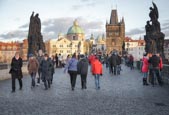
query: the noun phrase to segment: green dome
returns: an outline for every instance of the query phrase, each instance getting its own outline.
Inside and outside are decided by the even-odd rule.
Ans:
[[[67,34],[84,34],[84,32],[82,28],[78,25],[77,20],[75,20],[73,26],[71,26],[68,30]]]

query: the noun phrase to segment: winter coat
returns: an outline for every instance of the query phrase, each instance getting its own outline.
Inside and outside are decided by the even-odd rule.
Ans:
[[[77,70],[78,74],[83,75],[87,75],[88,71],[88,63],[87,59],[83,58],[84,59],[80,59],[77,65]]]
[[[121,64],[121,58],[118,54],[117,57],[117,63],[116,61],[117,65],[119,65]]]
[[[39,67],[39,63],[36,58],[32,58],[34,59],[30,59],[28,63],[28,70],[29,74],[34,73],[36,73],[38,71]]]
[[[101,62],[97,59],[95,59],[95,60],[92,64],[92,74],[102,74],[102,66]]]
[[[54,59],[53,61],[50,57],[48,60],[48,62],[49,60],[52,65],[51,69],[50,67],[51,70],[50,71],[52,75],[55,73],[54,62],[55,64]]]
[[[42,61],[44,58],[43,56],[38,56],[37,58],[39,65],[40,65]],[[38,70],[38,71],[42,71],[40,69],[40,66]]]
[[[111,66],[116,66],[117,65],[117,61],[118,59],[117,55],[113,54],[110,58],[110,62],[109,62]]]
[[[48,58],[48,60],[42,60],[41,65],[40,63],[40,67],[42,72],[42,79],[41,77],[42,81],[49,80],[51,80],[52,75],[51,77],[52,71],[51,72],[52,68],[52,64],[53,66],[52,62],[52,60],[51,62]]]
[[[12,74],[12,77],[13,75],[16,79],[17,78],[21,79],[23,76],[22,71],[21,67],[22,69],[22,63],[23,65],[22,58],[19,57],[18,61],[14,56],[12,59],[10,72],[8,72]]]
[[[154,68],[159,68],[160,60],[160,58],[158,56],[154,55],[149,59],[148,63],[149,62],[152,66]]]
[[[78,60],[75,58],[71,58],[69,61],[67,67],[66,65],[66,69],[68,69],[68,71],[77,71],[77,66]]]
[[[90,64],[92,64],[95,59],[95,56],[94,55],[90,55],[88,59]]]
[[[144,56],[142,60],[143,64],[142,67],[142,71],[143,73],[148,72],[149,68],[149,66],[148,59],[145,57]]]

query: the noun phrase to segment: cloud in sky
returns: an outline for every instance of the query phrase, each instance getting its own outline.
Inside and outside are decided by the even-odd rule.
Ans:
[[[73,25],[73,20],[74,22],[75,18],[69,17],[64,17],[62,18],[49,19],[47,20],[42,22],[42,31],[43,39],[45,40],[49,39],[53,39],[57,38],[58,34],[60,33],[67,34],[68,29]],[[80,26],[84,29],[87,40],[90,36],[92,32],[95,36],[97,36],[104,33],[104,24],[100,21],[90,21],[90,22],[85,19],[81,17],[78,17],[77,19]],[[27,23],[25,24],[20,26],[18,30],[13,31],[6,33],[0,35],[0,38],[7,39],[20,38],[21,40],[26,38],[28,34],[28,28],[29,24]]]
[[[13,31],[6,33],[0,35],[0,39],[1,38],[5,40],[9,39],[13,40],[15,38],[19,38],[23,39],[27,37],[28,32],[26,31],[20,30],[17,30]]]
[[[85,7],[94,7],[97,3],[97,1],[95,0],[81,0],[81,3],[79,4],[73,5],[72,8],[73,10],[77,10]]]

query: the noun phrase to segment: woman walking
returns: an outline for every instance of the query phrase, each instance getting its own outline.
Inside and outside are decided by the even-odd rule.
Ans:
[[[44,83],[45,89],[46,91],[49,87],[50,89],[51,81],[51,72],[53,65],[52,66],[52,61],[49,59],[48,54],[45,54],[44,57],[44,61],[43,59],[40,65],[40,67],[42,71],[42,80]]]
[[[92,64],[92,74],[93,74],[95,78],[95,83],[97,91],[99,88],[100,90],[100,79],[99,81],[100,77],[101,75],[102,77],[102,65],[100,61],[99,62],[98,57],[95,57],[95,60]]]
[[[78,61],[76,57],[76,56],[75,52],[72,57],[68,63],[68,66],[67,64],[64,71],[65,73],[67,69],[70,76],[70,79],[72,91],[74,91],[75,86],[76,82],[77,72],[77,65]]]
[[[143,80],[143,85],[148,85],[147,80],[149,67],[148,59],[147,54],[144,54],[144,56],[142,60],[143,64],[142,66]]]
[[[15,79],[18,79],[20,88],[18,89],[22,90],[22,76],[23,78],[22,71],[21,67],[22,69],[22,62],[23,64],[22,59],[19,55],[19,52],[16,52],[14,57],[12,59],[10,72],[9,73],[11,74],[12,78],[12,93],[15,92]]]
[[[39,64],[37,60],[33,55],[34,54],[30,54],[29,57],[28,67],[28,71],[32,79],[31,88],[35,87],[35,83],[36,73],[37,73],[39,68]]]

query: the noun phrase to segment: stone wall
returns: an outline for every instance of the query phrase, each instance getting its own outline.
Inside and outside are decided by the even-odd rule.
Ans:
[[[5,69],[4,66],[4,64],[0,64],[0,68],[2,67],[2,69],[0,69],[0,75],[0,80],[10,79],[11,78],[11,74],[9,74],[10,66],[11,65],[5,65]],[[26,62],[24,63],[23,64],[22,70],[23,74],[24,75],[28,75],[27,66],[27,62]]]

